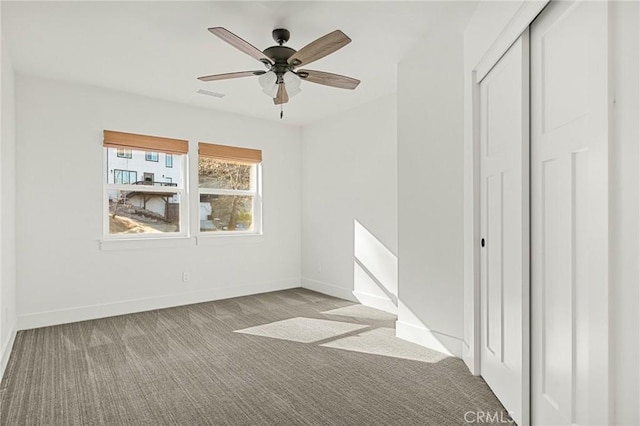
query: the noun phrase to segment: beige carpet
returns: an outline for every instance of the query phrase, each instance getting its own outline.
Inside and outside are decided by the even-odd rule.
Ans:
[[[504,412],[502,407],[482,379],[470,375],[461,361],[394,338],[393,331],[395,316],[303,289],[290,290],[19,332],[0,389],[0,425],[414,425],[464,425],[467,412]]]

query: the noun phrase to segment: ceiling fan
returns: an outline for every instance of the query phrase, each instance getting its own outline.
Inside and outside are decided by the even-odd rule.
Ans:
[[[336,30],[321,37],[297,51],[284,45],[290,39],[290,32],[286,29],[274,29],[271,34],[278,45],[269,47],[262,52],[258,49],[233,33],[222,27],[209,28],[210,32],[236,48],[261,62],[266,66],[267,70],[249,71],[236,72],[199,77],[198,79],[204,82],[254,76],[259,76],[258,80],[265,94],[273,98],[274,104],[281,105],[289,101],[289,97],[293,97],[301,91],[300,86],[303,80],[318,84],[334,87],[354,90],[360,82],[356,79],[336,74],[321,71],[297,68],[303,65],[307,65],[336,51],[350,43],[351,39],[340,30]]]

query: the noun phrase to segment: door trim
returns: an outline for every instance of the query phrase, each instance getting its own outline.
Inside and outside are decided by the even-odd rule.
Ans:
[[[472,68],[465,81],[469,82],[471,89],[471,98],[466,101],[471,103],[471,112],[470,137],[465,138],[464,151],[465,162],[464,187],[464,223],[463,238],[465,246],[464,281],[465,304],[463,315],[464,324],[471,324],[471,334],[464,336],[463,360],[473,375],[480,375],[480,245],[480,110],[480,82],[498,62],[514,42],[519,38],[551,0],[542,0],[538,1],[524,1],[497,38],[486,50],[479,62]]]
[[[519,426],[528,426],[530,422],[531,395],[530,365],[531,361],[530,340],[530,288],[531,284],[530,267],[530,232],[531,228],[530,213],[530,199],[531,195],[530,176],[530,152],[531,148],[530,123],[530,49],[529,27],[528,26],[501,57],[501,59],[520,41],[521,55],[520,59],[522,84],[521,89],[521,154],[521,165],[522,175],[521,188],[522,200],[521,209],[522,215],[521,220],[522,226],[520,230],[522,259],[521,294],[521,336],[522,340],[521,355],[521,382],[520,421]],[[478,352],[478,373],[482,375],[482,366],[481,353],[482,339],[480,327],[482,323],[481,276],[484,272],[482,268],[480,250],[478,248],[478,279],[477,283],[478,299],[478,307],[476,311],[479,335],[476,344]],[[480,85],[483,81],[479,81],[477,86],[478,92],[478,173],[477,177],[478,191],[478,199],[481,204],[481,167],[480,152],[481,124]],[[481,240],[488,236],[481,235],[482,223],[481,225],[482,212],[479,204],[477,217],[478,223],[478,239],[480,243],[477,248],[481,247]]]
[[[472,335],[467,336],[464,343],[469,346],[463,352],[463,360],[474,375],[480,375],[481,328],[480,249],[480,89],[480,83],[519,37],[525,33],[527,34],[527,52],[529,39],[528,34],[530,25],[551,0],[542,0],[533,2],[524,2],[516,12],[495,41],[489,46],[480,60],[472,69],[469,77],[471,85],[471,138],[465,139],[464,152],[465,158],[470,159],[470,167],[465,167],[464,186],[465,223],[463,234],[465,245],[469,245],[469,249],[465,250],[464,279],[465,300],[471,300],[470,304],[465,302],[464,311],[464,322],[471,324]],[[527,325],[523,324],[523,371],[528,372],[524,375],[522,384],[523,406],[523,424],[528,425],[530,421],[530,407],[531,401],[530,382],[530,277],[527,281],[526,301],[523,293],[522,313]],[[527,93],[526,118],[526,126],[530,126],[529,110],[530,105],[529,90]],[[530,233],[527,233],[526,253],[530,254]],[[526,133],[527,154],[529,153],[530,133]],[[530,211],[529,198],[527,198],[527,215]],[[529,173],[526,175],[527,184],[530,185]],[[526,272],[530,275],[529,261]],[[526,168],[529,172],[529,163]],[[526,161],[530,161],[529,155]],[[530,219],[528,214],[527,223]]]
[[[515,13],[498,37],[484,54],[479,62],[474,68],[477,78],[478,84],[498,62],[515,41],[519,38],[530,25],[537,16],[551,0],[538,0],[536,1],[523,1],[520,7]]]

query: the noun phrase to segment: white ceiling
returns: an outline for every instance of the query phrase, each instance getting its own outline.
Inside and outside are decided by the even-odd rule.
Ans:
[[[285,122],[291,124],[307,124],[396,91],[397,64],[423,36],[436,36],[446,30],[461,30],[467,22],[475,6],[476,2],[373,2],[332,2],[322,1],[278,2],[272,1],[250,2],[239,1],[227,2],[129,2],[12,2],[2,1],[2,40],[7,41],[15,70],[21,72],[120,90],[183,103],[278,121],[279,110],[261,90],[255,77],[205,83],[195,80],[198,76],[228,72],[264,69],[259,62],[237,50],[208,32],[207,27],[223,26],[261,49],[274,45],[271,35],[272,28],[285,27],[291,31],[291,39],[287,45],[296,49],[335,29],[343,30],[354,41],[341,50],[312,64],[307,68],[347,75],[363,81],[354,92],[303,82],[302,92],[285,105]],[[222,99],[195,94],[201,88],[226,94]]]

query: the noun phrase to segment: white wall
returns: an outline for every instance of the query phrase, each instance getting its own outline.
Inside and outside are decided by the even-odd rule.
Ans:
[[[7,50],[4,46],[0,46],[1,54],[1,79],[0,88],[1,102],[0,127],[1,131],[0,138],[0,266],[0,378],[1,378],[9,356],[17,324],[16,293],[15,214],[15,125],[14,73]]]
[[[394,312],[397,292],[397,229],[396,96],[391,95],[306,127],[303,131],[303,211],[302,257],[303,285],[308,288]]]
[[[450,32],[427,38],[412,48],[411,55],[400,62],[398,72],[398,142],[399,300],[397,334],[405,339],[460,356],[463,324],[462,178],[463,174],[463,42],[461,32]]]
[[[281,124],[196,108],[98,88],[48,80],[18,74],[16,78],[17,184],[17,237],[18,305],[20,327],[24,328],[181,304],[300,286],[301,178],[300,129]],[[102,236],[103,156],[102,129],[187,139],[190,143],[191,182],[197,182],[197,143],[201,141],[263,149],[264,236],[254,237],[213,237],[201,240],[198,246],[187,244],[158,247],[153,245],[131,250],[101,250],[98,242]],[[192,208],[190,216],[192,229],[197,229],[199,222],[198,196],[193,191],[189,196]],[[183,272],[188,272],[191,281],[182,283]]]
[[[614,375],[614,394],[612,410],[618,425],[640,425],[640,410],[638,400],[640,393],[640,345],[638,332],[640,321],[639,309],[640,255],[640,156],[640,111],[639,107],[640,89],[640,5],[636,2],[611,2],[609,12],[610,45],[612,61],[610,71],[611,96],[610,185],[610,253],[611,305],[612,323],[610,329],[612,333],[611,359]]]

